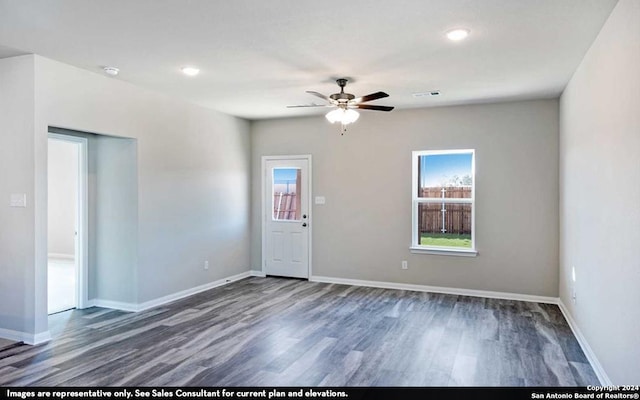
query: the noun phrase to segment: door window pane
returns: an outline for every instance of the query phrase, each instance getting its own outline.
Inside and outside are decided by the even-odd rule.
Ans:
[[[301,171],[299,168],[274,168],[273,171],[272,187],[273,199],[273,212],[272,216],[273,220],[286,220],[295,221],[300,220],[301,199],[296,188],[300,187]]]

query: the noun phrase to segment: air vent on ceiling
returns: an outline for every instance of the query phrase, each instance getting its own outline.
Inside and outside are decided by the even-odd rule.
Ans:
[[[413,93],[412,96],[416,98],[425,97],[438,96],[442,93],[438,90],[434,90],[426,92],[421,92]]]

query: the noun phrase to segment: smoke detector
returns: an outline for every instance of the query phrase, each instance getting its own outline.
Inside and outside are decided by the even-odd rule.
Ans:
[[[113,76],[117,76],[119,72],[119,68],[106,66],[108,67],[106,67],[103,68],[104,72],[108,75]]]

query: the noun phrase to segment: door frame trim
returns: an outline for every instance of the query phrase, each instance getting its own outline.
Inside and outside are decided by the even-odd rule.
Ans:
[[[77,268],[76,275],[77,281],[76,308],[81,309],[88,307],[88,221],[88,144],[87,138],[48,132],[48,139],[52,139],[79,144],[78,177],[78,194],[77,205],[78,229],[76,250]]]
[[[266,183],[266,161],[291,160],[306,160],[308,165],[308,196],[307,203],[308,216],[308,275],[307,280],[311,279],[312,275],[312,233],[313,223],[312,200],[313,185],[312,184],[312,154],[305,154],[301,155],[288,155],[262,156],[261,161],[261,262],[260,271],[266,275],[266,263],[267,259],[265,250],[266,248],[266,215],[265,211],[266,203],[265,199]]]

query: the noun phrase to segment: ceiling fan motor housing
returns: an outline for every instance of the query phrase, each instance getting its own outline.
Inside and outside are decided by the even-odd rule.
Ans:
[[[329,96],[332,99],[337,101],[341,103],[345,103],[349,101],[350,100],[352,100],[356,97],[352,94],[344,92],[344,88],[349,80],[343,78],[341,79],[337,79],[336,81],[339,86],[341,89],[340,93],[336,93]]]
[[[346,102],[355,98],[353,94],[341,92],[342,93],[338,93],[330,95],[330,98],[339,102]]]

